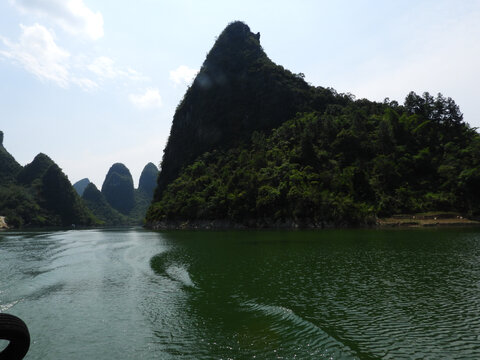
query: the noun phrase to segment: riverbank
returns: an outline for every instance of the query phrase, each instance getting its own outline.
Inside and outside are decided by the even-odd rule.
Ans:
[[[431,212],[429,213],[407,214],[395,215],[388,218],[379,218],[377,221],[377,226],[382,227],[423,227],[446,226],[480,226],[480,221],[466,218],[460,214],[451,212]]]
[[[303,222],[298,222],[291,220],[280,222],[259,221],[255,219],[250,219],[241,223],[224,220],[199,220],[191,221],[187,220],[169,221],[161,221],[145,224],[145,228],[153,230],[235,230],[258,229],[283,229],[287,230],[298,229],[313,229],[336,228],[346,228],[351,227],[346,224],[322,223],[317,223],[309,221]]]
[[[402,227],[423,227],[446,226],[480,226],[480,221],[466,218],[459,213],[451,212],[432,212],[428,213],[404,214],[395,215],[388,218],[376,218],[367,219],[364,224],[338,224],[322,222],[319,223],[310,221],[300,222],[292,220],[281,222],[272,222],[260,221],[252,219],[242,223],[238,223],[225,220],[199,220],[191,221],[187,220],[169,221],[161,221],[145,224],[146,228],[154,230],[218,230],[227,229],[231,230],[254,229],[316,229],[349,228]]]

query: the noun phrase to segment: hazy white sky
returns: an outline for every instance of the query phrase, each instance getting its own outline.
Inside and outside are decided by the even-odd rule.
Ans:
[[[0,128],[5,134],[4,146],[23,165],[29,163],[38,152],[44,152],[60,165],[72,183],[86,176],[100,188],[109,167],[115,162],[122,162],[131,170],[136,185],[141,171],[147,162],[160,163],[175,109],[216,38],[229,22],[239,20],[246,22],[253,32],[261,32],[261,44],[271,59],[296,73],[303,72],[311,85],[335,88],[338,92],[352,92],[356,97],[382,101],[386,97],[402,102],[409,91],[439,93],[452,97],[460,106],[466,120],[471,126],[480,127],[480,107],[475,105],[478,101],[480,78],[480,0],[395,1],[247,0],[240,1],[148,0],[2,0],[0,4]]]

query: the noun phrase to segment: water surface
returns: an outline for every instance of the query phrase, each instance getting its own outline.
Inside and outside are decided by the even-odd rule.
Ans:
[[[450,229],[382,231],[378,230],[191,232],[151,232],[139,229],[50,232],[0,232],[0,311],[20,316],[28,324],[33,342],[26,359],[375,359],[429,359],[448,358],[467,359],[480,358],[480,229]]]

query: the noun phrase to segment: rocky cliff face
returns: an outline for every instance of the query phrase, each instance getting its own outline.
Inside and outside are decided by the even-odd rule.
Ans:
[[[14,181],[18,173],[22,168],[9,152],[4,148],[3,143],[4,135],[2,131],[0,131],[0,185],[3,184],[10,183]]]
[[[180,103],[174,116],[169,139],[165,149],[154,200],[158,201],[167,185],[177,177],[181,168],[189,164],[200,155],[214,149],[224,149],[232,147],[249,140],[254,131],[268,131],[294,116],[297,112],[306,111],[314,103],[326,102],[324,97],[329,97],[332,103],[333,96],[328,90],[310,87],[300,75],[296,75],[273,63],[267,56],[260,45],[260,36],[251,32],[249,27],[241,22],[234,22],[223,31],[207,56],[198,75]]]

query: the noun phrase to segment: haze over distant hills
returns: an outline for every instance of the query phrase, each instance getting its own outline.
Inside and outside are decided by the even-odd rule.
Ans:
[[[152,186],[156,181],[158,170],[154,164],[150,163],[146,165],[142,174],[139,189],[134,189],[130,173],[123,164],[114,164],[107,175],[101,192],[86,178],[79,181],[73,187],[67,177],[53,160],[43,153],[38,154],[32,162],[22,167],[3,146],[4,133],[0,131],[0,217],[5,217],[7,225],[14,228],[25,227],[65,226],[136,225],[142,225],[146,210],[151,201],[153,195]],[[83,193],[81,198],[78,193]]]
[[[302,226],[317,227],[374,224],[376,217],[405,213],[435,211],[455,211],[471,217],[480,216],[480,136],[464,122],[462,113],[453,100],[440,94],[434,97],[427,92],[422,95],[408,94],[403,105],[387,99],[381,103],[356,98],[349,94],[339,94],[331,88],[314,87],[304,82],[302,74],[294,74],[271,61],[260,46],[260,34],[254,34],[243,22],[233,22],[221,33],[205,60],[200,71],[175,112],[168,142],[165,148],[154,201],[147,214],[147,226],[154,227],[199,226],[221,224],[232,226]]]
[[[74,189],[76,190],[79,196],[82,196],[85,189],[88,185],[90,182],[91,181],[87,178],[83,178],[85,179],[82,179],[73,184]]]
[[[156,183],[156,179],[158,175],[158,168],[152,163],[148,163],[144,168],[140,176],[138,189],[134,189],[132,176],[128,168],[124,164],[116,163],[111,166],[106,176],[100,191],[93,183],[89,183],[84,190],[82,197],[87,206],[100,221],[105,225],[136,225],[143,224],[143,220],[147,209],[153,197],[153,188]]]

